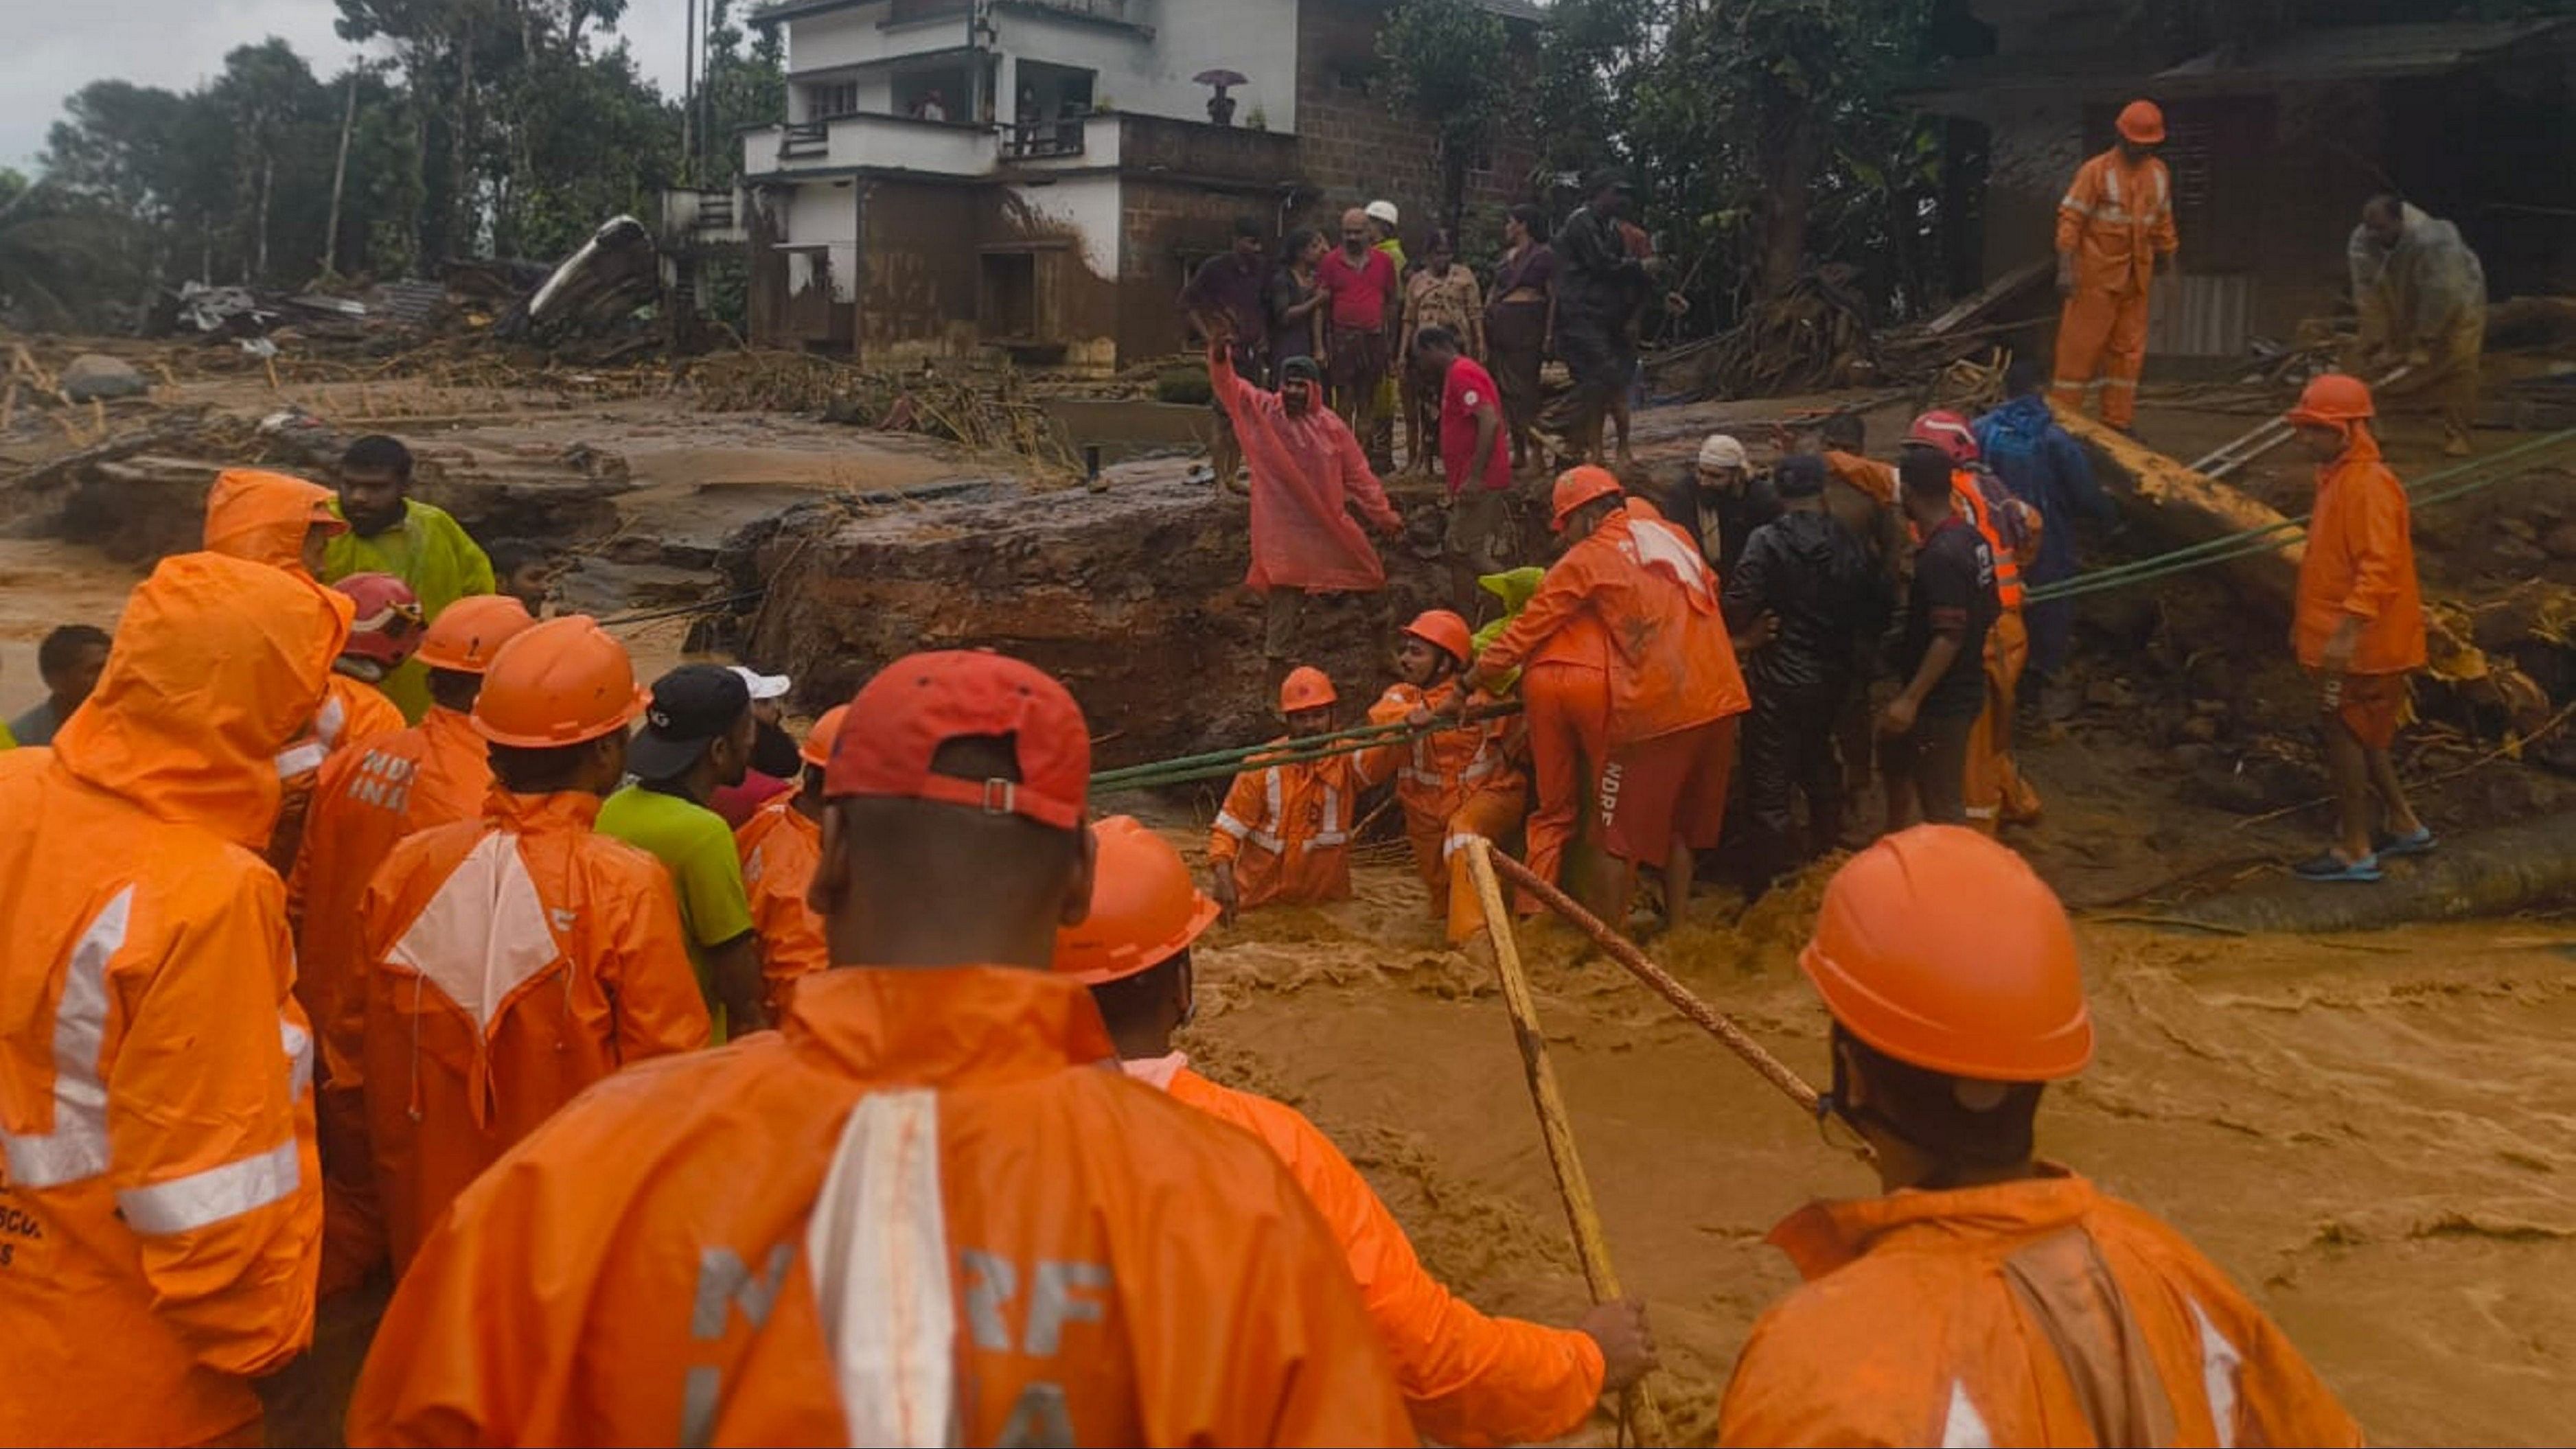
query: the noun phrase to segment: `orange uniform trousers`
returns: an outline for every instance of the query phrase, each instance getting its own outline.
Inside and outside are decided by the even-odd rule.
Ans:
[[[1480,902],[1471,878],[1465,841],[1473,836],[1499,843],[1521,824],[1525,809],[1524,786],[1515,776],[1506,788],[1488,788],[1468,795],[1445,819],[1407,814],[1407,831],[1418,871],[1430,894],[1433,916],[1445,919],[1447,939],[1453,946],[1466,941],[1485,929]]]
[[[1596,776],[1608,757],[1609,701],[1607,674],[1599,669],[1540,661],[1527,665],[1518,688],[1524,700],[1538,807],[1527,819],[1527,866],[1542,879],[1558,883],[1566,854],[1574,846]],[[1520,908],[1526,912],[1536,906],[1525,899]]]
[[[1969,736],[1963,791],[1968,824],[1992,836],[2001,823],[2027,824],[2038,820],[2043,805],[2034,787],[2019,775],[2010,747],[2019,681],[2029,656],[2027,629],[2020,609],[2001,611],[1986,637],[1983,659],[1987,698]]]
[[[2102,392],[2099,417],[2112,427],[2127,428],[2134,423],[2138,383],[2143,370],[2149,321],[2150,293],[2143,286],[2128,291],[2080,284],[2065,300],[2058,332],[2051,399],[2058,407],[2081,411],[2088,388],[2098,382]]]

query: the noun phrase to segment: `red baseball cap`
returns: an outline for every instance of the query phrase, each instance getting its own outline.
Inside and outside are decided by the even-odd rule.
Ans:
[[[825,778],[826,797],[894,797],[980,807],[990,813],[1017,814],[1059,829],[1076,830],[1084,817],[1090,768],[1089,730],[1079,707],[1060,683],[1031,664],[987,651],[941,651],[906,655],[877,674],[851,700],[837,732]],[[952,739],[1011,736],[1021,778],[973,781],[933,771],[932,762],[939,747]]]

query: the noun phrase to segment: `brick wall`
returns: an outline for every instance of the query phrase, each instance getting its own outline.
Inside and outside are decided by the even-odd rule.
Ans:
[[[1279,210],[1277,193],[1265,188],[1236,191],[1191,184],[1154,181],[1131,176],[1122,183],[1118,335],[1121,367],[1187,347],[1185,322],[1176,299],[1197,261],[1231,247],[1233,221],[1239,216],[1254,216],[1276,227]]]
[[[1303,176],[1321,192],[1298,221],[1329,226],[1344,208],[1381,197],[1394,201],[1405,217],[1404,232],[1409,244],[1438,219],[1440,186],[1432,145],[1420,121],[1394,115],[1376,87],[1378,29],[1390,6],[1383,0],[1300,0],[1298,128]],[[1508,127],[1493,147],[1486,166],[1470,174],[1466,200],[1470,233],[1499,228],[1500,211],[1530,197],[1528,179],[1537,155],[1534,136],[1526,126]],[[1524,27],[1514,27],[1514,71],[1526,75],[1535,62],[1535,37]],[[1470,254],[1492,249],[1472,234],[1461,245]],[[1525,96],[1528,88],[1505,79],[1500,83]]]

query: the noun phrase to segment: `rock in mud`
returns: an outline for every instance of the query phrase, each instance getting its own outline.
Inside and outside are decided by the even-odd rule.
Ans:
[[[1248,564],[1248,509],[1242,498],[1175,477],[1127,476],[1106,492],[1031,490],[1003,481],[957,497],[855,513],[846,507],[809,509],[789,517],[743,558],[728,561],[738,588],[766,582],[770,591],[744,642],[745,652],[795,676],[803,705],[818,709],[847,697],[874,670],[913,650],[988,647],[1029,660],[1064,680],[1090,717],[1100,769],[1257,742],[1279,734],[1263,652],[1263,605],[1242,583]],[[1309,600],[1297,660],[1323,668],[1339,686],[1344,722],[1353,723],[1388,682],[1391,630],[1446,592],[1446,573],[1398,546],[1381,550],[1391,577],[1384,593]]]
[[[151,385],[140,371],[120,359],[95,353],[80,355],[64,367],[58,378],[64,395],[74,403],[146,395]]]

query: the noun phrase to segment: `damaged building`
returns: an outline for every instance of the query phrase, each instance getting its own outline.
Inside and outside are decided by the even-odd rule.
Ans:
[[[1975,24],[1953,32],[1960,57],[1911,102],[1948,120],[1946,209],[1965,224],[1952,228],[1952,283],[1962,291],[2050,255],[2057,200],[2082,159],[2111,145],[2119,107],[2143,95],[2164,107],[2180,246],[2175,274],[2155,287],[2149,351],[2164,358],[2237,357],[2257,338],[2288,339],[2304,318],[2334,315],[2347,284],[2344,242],[2366,197],[2390,189],[2455,224],[2483,259],[2493,296],[2562,293],[2576,288],[2576,23],[2548,20],[2379,23],[2389,6],[2295,2],[2267,32],[2216,48],[2161,53],[2126,30],[2123,8],[2084,0],[1965,0]]]
[[[663,211],[666,250],[688,269],[723,247],[739,248],[748,265],[751,342],[840,353],[887,365],[999,351],[1026,365],[1106,371],[1176,350],[1184,341],[1173,301],[1192,266],[1228,246],[1234,218],[1254,215],[1282,232],[1375,196],[1396,200],[1414,233],[1436,213],[1439,190],[1429,130],[1393,115],[1376,84],[1378,35],[1392,0],[782,0],[753,17],[786,32],[788,115],[738,135],[744,180],[731,190],[668,194]],[[1526,194],[1535,151],[1519,137],[1500,142],[1469,176],[1468,205],[1487,214]],[[1533,47],[1539,10],[1525,0],[1480,0],[1507,21],[1517,51]]]

